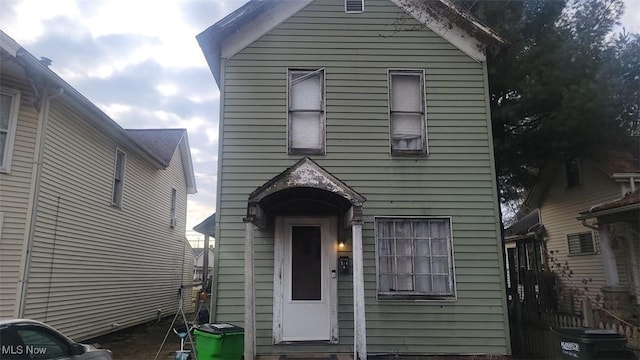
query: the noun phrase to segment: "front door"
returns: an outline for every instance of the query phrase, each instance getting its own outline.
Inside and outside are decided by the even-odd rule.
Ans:
[[[308,218],[284,217],[276,220],[274,283],[274,338],[276,342],[311,341],[337,341],[337,275],[336,268],[337,246],[335,218]]]

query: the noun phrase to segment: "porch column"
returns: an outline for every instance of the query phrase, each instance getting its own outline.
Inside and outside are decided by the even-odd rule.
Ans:
[[[244,271],[245,275],[244,290],[244,297],[245,301],[244,306],[244,359],[251,360],[255,359],[255,313],[254,268],[254,225],[251,218],[245,218],[245,258]]]
[[[606,286],[617,286],[619,283],[619,279],[617,269],[617,264],[615,254],[611,246],[611,243],[609,235],[608,226],[600,226],[598,230],[599,233],[600,245],[606,279]]]
[[[364,285],[363,262],[362,227],[362,216],[354,216],[352,222],[352,237],[353,277],[354,323],[354,359],[363,360],[367,359],[366,338],[366,327],[365,308]]]

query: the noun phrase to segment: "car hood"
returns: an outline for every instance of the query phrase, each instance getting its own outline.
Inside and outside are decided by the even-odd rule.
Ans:
[[[88,344],[80,344],[86,349],[85,353],[78,357],[78,359],[85,360],[112,360],[112,352],[107,349],[98,348],[92,345]]]

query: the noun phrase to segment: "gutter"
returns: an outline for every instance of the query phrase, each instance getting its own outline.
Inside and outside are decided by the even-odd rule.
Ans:
[[[610,215],[631,210],[640,210],[640,203],[637,203],[624,206],[611,209],[603,210],[599,212],[591,213],[580,216],[576,219],[584,221],[587,219],[602,216]]]
[[[36,74],[42,76],[47,80],[61,88],[65,94],[69,96],[84,110],[97,119],[97,121],[92,120],[92,117],[88,117],[88,121],[92,121],[95,125],[109,134],[122,141],[126,147],[139,155],[151,164],[158,169],[166,169],[167,165],[159,157],[152,153],[142,146],[130,135],[112,119],[102,111],[94,104],[67,83],[61,78],[22,47],[19,47],[15,54],[15,58],[20,61],[23,65],[31,70]],[[2,39],[4,43],[7,39]]]

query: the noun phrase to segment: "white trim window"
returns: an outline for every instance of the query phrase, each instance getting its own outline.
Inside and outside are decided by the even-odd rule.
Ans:
[[[581,232],[583,233],[568,234],[567,237],[568,254],[571,256],[574,255],[584,255],[595,254],[595,247],[592,232]]]
[[[345,0],[345,12],[348,13],[363,13],[364,11],[364,0]]]
[[[6,173],[10,172],[17,122],[20,100],[20,93],[16,90],[4,88],[0,88],[0,172]]]
[[[456,298],[451,222],[450,218],[398,218],[376,217],[375,221],[376,241],[378,299],[395,299],[452,300]]]
[[[427,155],[427,145],[425,89],[425,78],[423,70],[408,70],[390,69],[388,73],[390,134],[391,146],[391,152],[395,155]]]
[[[176,224],[176,213],[177,195],[177,191],[174,187],[171,190],[171,194],[170,215],[170,226],[171,228],[175,228]]]
[[[288,75],[288,154],[324,154],[325,150],[325,74],[324,69],[306,70],[299,70],[289,69]]]
[[[116,149],[116,154],[114,167],[113,188],[112,193],[111,204],[116,207],[121,208],[122,206],[125,174],[126,158],[126,154],[122,151],[120,149]]]

